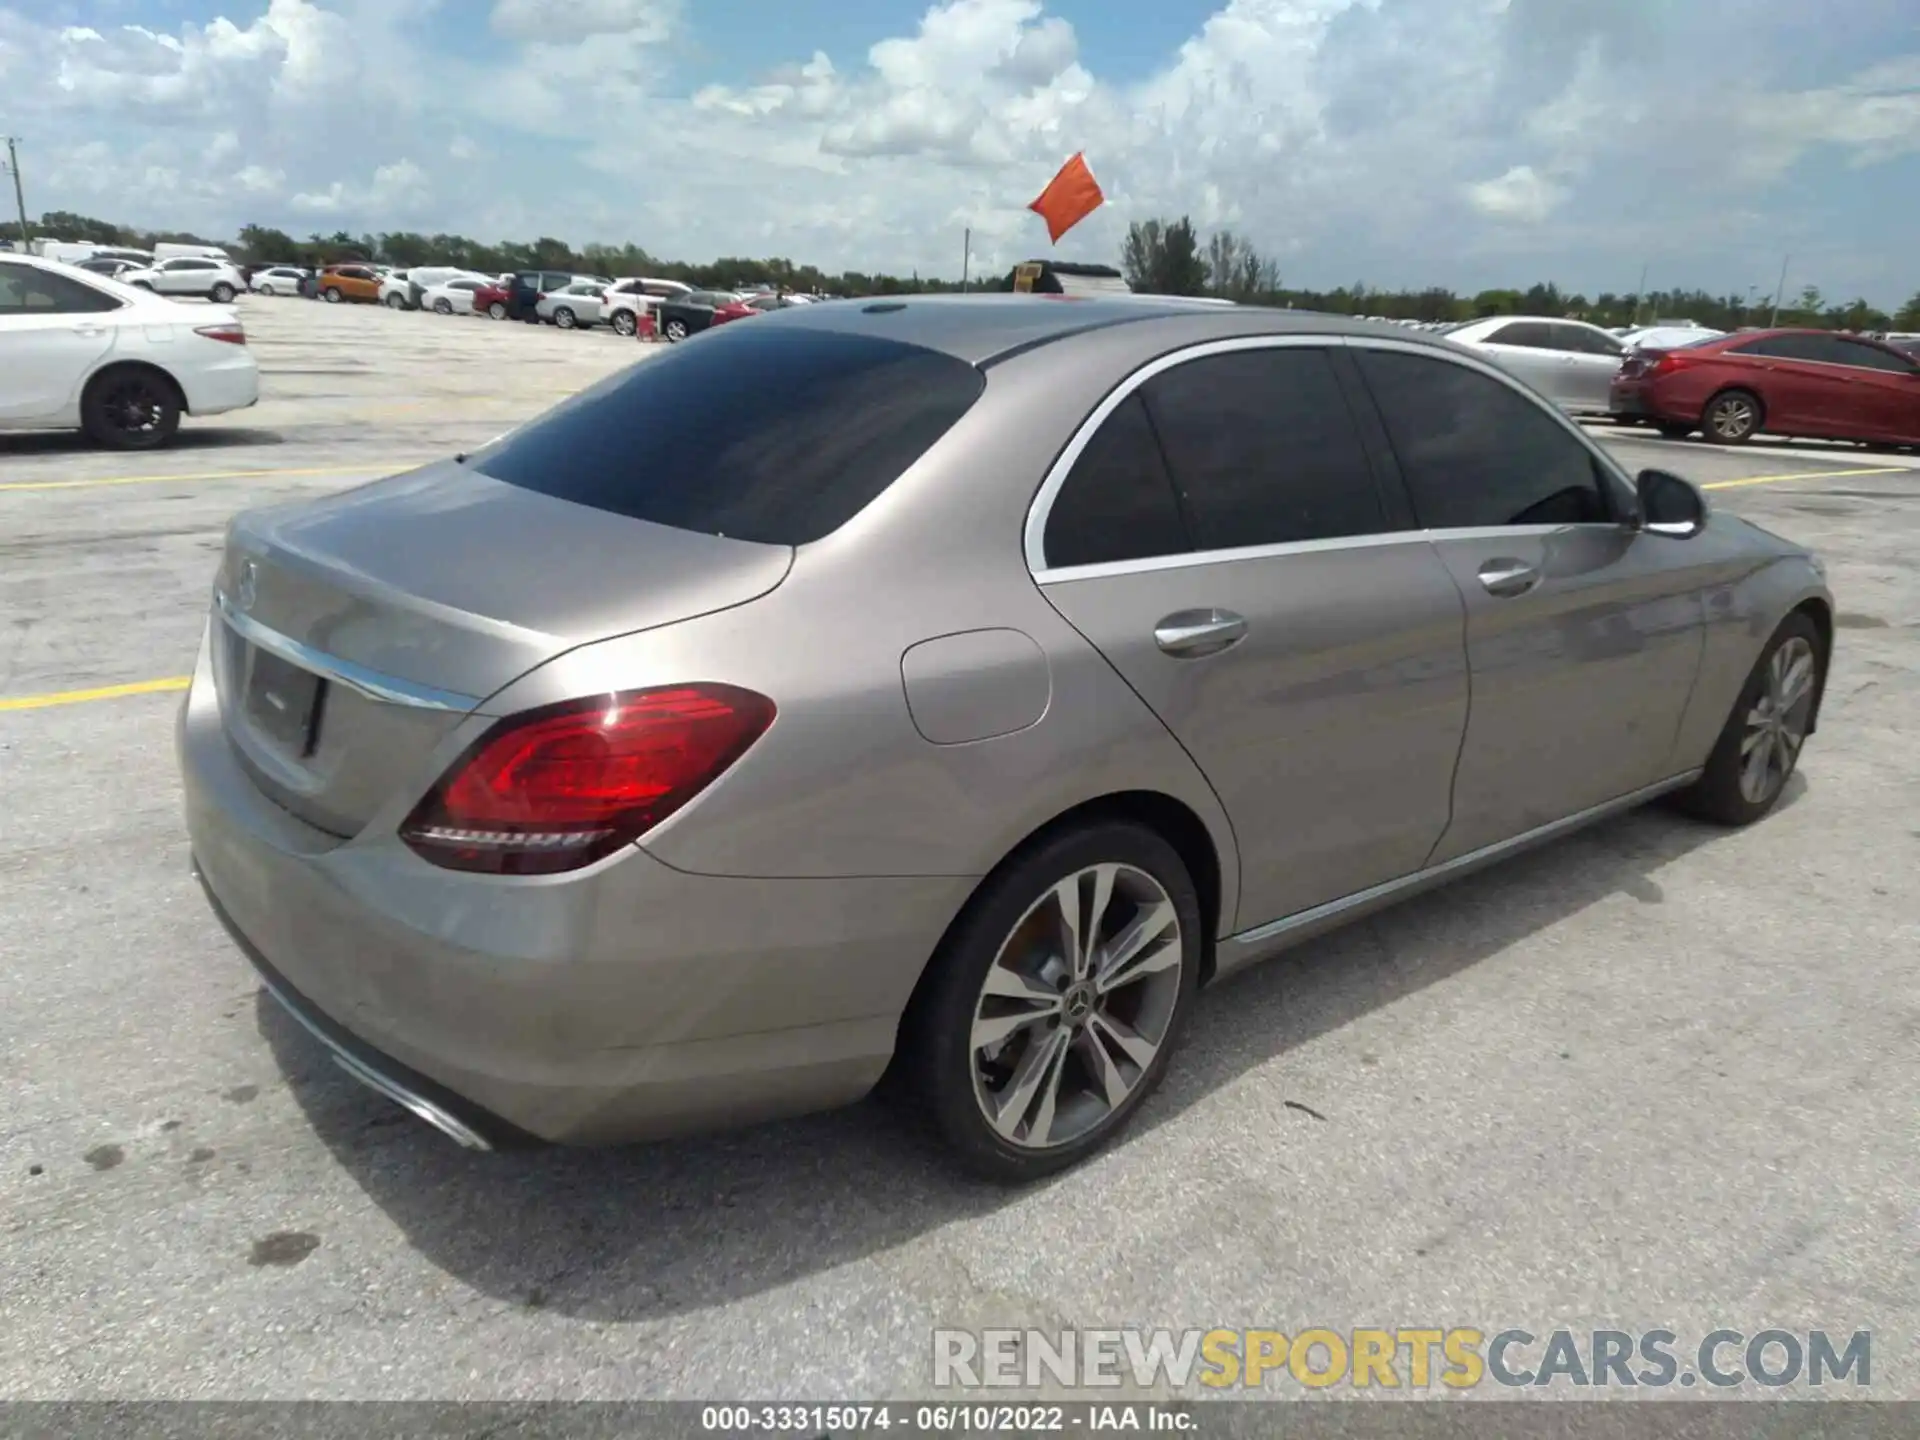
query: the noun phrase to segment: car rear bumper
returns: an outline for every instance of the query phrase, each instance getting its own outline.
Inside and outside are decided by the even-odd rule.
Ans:
[[[270,989],[357,1077],[430,1119],[420,1100],[486,1140],[496,1132],[570,1144],[615,1143],[740,1124],[851,1103],[872,1088],[892,1055],[899,1019],[925,961],[973,883],[955,879],[750,880],[682,874],[635,848],[576,875],[519,879],[463,875],[430,866],[393,837],[367,834],[342,844],[274,805],[241,768],[224,731],[205,648],[176,729],[187,827],[200,883]]]
[[[200,364],[177,372],[189,414],[203,416],[246,408],[255,405],[259,398],[259,373],[257,363],[245,347],[193,337],[194,342],[232,353],[219,355],[209,364]]]
[[[1616,418],[1657,420],[1673,418],[1664,414],[1654,403],[1649,387],[1642,382],[1616,380],[1609,388],[1608,413]]]

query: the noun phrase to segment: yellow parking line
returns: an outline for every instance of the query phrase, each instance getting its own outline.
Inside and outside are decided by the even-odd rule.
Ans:
[[[181,676],[95,688],[7,698],[0,696],[0,712],[41,708],[140,695],[184,690],[190,686],[191,677]]]
[[[1734,488],[1801,480],[1910,473],[1914,473],[1914,467],[1893,466],[1873,468],[1856,468],[1841,470],[1798,472],[1756,476],[1706,483],[1700,487],[1706,490]]]
[[[238,470],[234,471],[104,477],[63,480],[0,482],[0,491],[54,490],[157,483],[305,477],[369,472],[386,474],[428,463],[426,459],[397,462],[383,460],[360,464],[305,468]]]

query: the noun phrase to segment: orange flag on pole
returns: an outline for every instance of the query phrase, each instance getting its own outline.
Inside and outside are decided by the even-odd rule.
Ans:
[[[1051,241],[1056,244],[1062,235],[1104,203],[1104,195],[1080,152],[1067,161],[1040,195],[1028,208],[1042,217],[1046,223]]]

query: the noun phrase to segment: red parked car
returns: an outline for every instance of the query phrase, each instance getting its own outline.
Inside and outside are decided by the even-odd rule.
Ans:
[[[760,309],[743,300],[735,300],[715,307],[709,324],[715,326],[737,319],[750,317],[760,313]]]
[[[505,319],[508,313],[510,294],[506,286],[496,283],[477,286],[473,293],[473,309],[475,313],[487,315],[495,319]]]
[[[1720,336],[1673,349],[1636,352],[1627,356],[1611,386],[1609,410],[1617,420],[1650,421],[1663,435],[1677,439],[1698,429],[1712,443],[1740,445],[1758,433],[1893,445],[1920,445],[1920,362],[1886,344],[1827,331],[1777,329]]]

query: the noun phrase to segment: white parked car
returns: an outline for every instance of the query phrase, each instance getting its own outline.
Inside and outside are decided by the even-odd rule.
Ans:
[[[1619,338],[1598,327],[1578,321],[1546,317],[1496,316],[1470,322],[1446,332],[1449,340],[1472,348],[1486,360],[1502,367],[1563,408],[1573,412],[1608,412],[1611,384],[1623,361],[1625,348]]]
[[[379,291],[379,302],[393,308],[416,310],[425,308],[425,291],[453,279],[467,277],[478,278],[475,272],[449,266],[421,266],[389,271],[382,280]]]
[[[274,266],[257,271],[251,279],[250,287],[253,292],[265,295],[298,295],[309,272],[293,266]]]
[[[146,290],[72,267],[19,254],[0,254],[0,429],[79,429],[99,445],[126,450],[156,448],[173,438],[183,414],[211,415],[249,407],[259,399],[259,373],[239,318],[232,309],[182,305]]]
[[[1719,338],[1727,332],[1707,327],[1690,325],[1659,325],[1630,330],[1619,337],[1626,349],[1666,349],[1681,348],[1710,339]]]
[[[648,277],[622,277],[606,289],[600,318],[622,336],[631,336],[637,332],[639,315],[655,308],[660,300],[680,298],[692,293],[692,287],[677,281]]]
[[[150,267],[128,271],[121,277],[124,283],[168,297],[202,296],[219,304],[228,304],[247,287],[243,273],[230,262],[203,256],[184,256],[160,260]]]
[[[422,307],[440,315],[475,314],[475,291],[484,286],[492,286],[497,283],[485,277],[468,275],[454,278],[426,288],[422,294]]]

